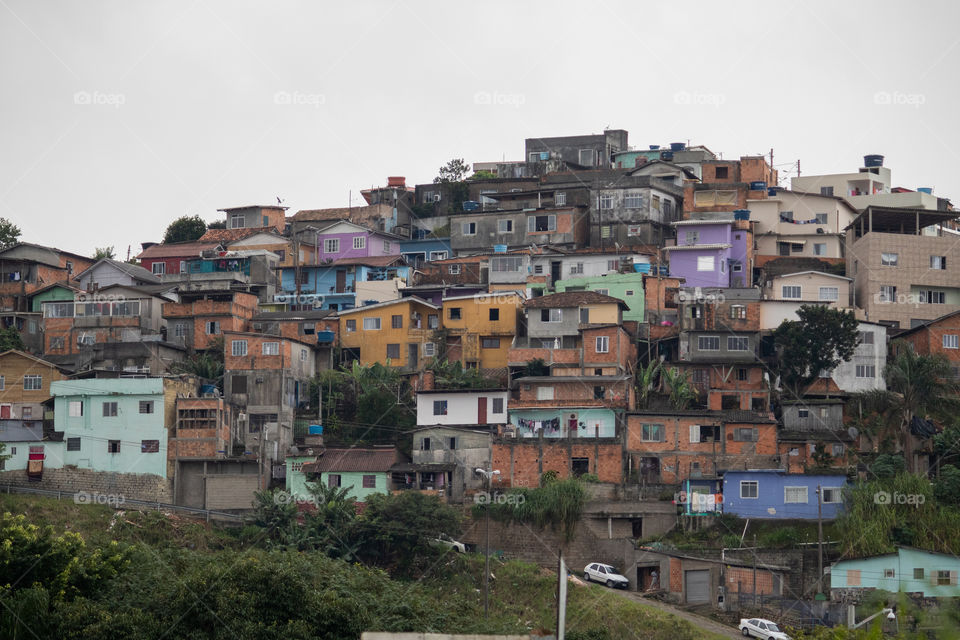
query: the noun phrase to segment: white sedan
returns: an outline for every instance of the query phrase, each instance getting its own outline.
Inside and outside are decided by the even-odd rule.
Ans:
[[[629,585],[629,580],[624,576],[619,574],[613,566],[600,563],[593,563],[584,568],[584,579],[588,582],[593,581],[605,584],[607,587],[627,589]]]
[[[769,620],[757,618],[740,620],[739,628],[743,636],[759,638],[765,640],[790,640],[789,636],[782,632],[776,624]]]

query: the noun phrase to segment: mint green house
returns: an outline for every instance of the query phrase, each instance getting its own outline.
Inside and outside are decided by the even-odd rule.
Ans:
[[[302,468],[305,463],[311,463],[317,460],[317,455],[288,456],[285,460],[286,470],[285,490],[297,499],[305,500],[310,497],[310,493],[307,488],[307,478]]]
[[[54,429],[63,433],[63,464],[96,471],[135,474],[149,474],[167,478],[167,431],[165,427],[164,382],[161,378],[123,378],[56,381],[51,383],[51,394],[54,399]]]
[[[840,561],[831,566],[830,573],[831,592],[834,599],[851,590],[877,589],[895,593],[900,592],[921,594],[927,598],[960,596],[958,577],[960,573],[960,559],[952,555],[937,553],[901,546],[896,553]]]
[[[398,450],[393,446],[376,446],[368,448],[348,448],[338,449],[328,448],[312,462],[304,463],[301,468],[306,482],[320,482],[323,486],[345,488],[349,490],[348,495],[358,502],[364,502],[369,495],[377,493],[389,493],[394,487],[391,468],[400,461]],[[293,488],[293,479],[288,477],[289,487]],[[302,489],[306,495],[306,488]]]
[[[627,321],[644,322],[645,306],[643,274],[638,272],[632,273],[616,273],[559,280],[555,284],[556,293],[568,291],[581,291],[585,290],[598,292],[624,301],[629,308],[623,312],[622,320]]]
[[[30,296],[31,311],[37,313],[43,313],[43,303],[48,302],[73,302],[77,293],[81,293],[81,289],[62,283],[56,283],[33,292]]]

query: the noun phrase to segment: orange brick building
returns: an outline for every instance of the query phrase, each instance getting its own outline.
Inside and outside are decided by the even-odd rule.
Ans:
[[[620,438],[598,438],[590,440],[537,438],[525,439],[500,435],[494,438],[491,446],[492,468],[500,471],[499,481],[503,487],[538,487],[541,475],[548,471],[555,471],[562,478],[589,473],[597,475],[600,482],[619,484],[623,482],[623,446]]]
[[[955,311],[920,325],[896,337],[911,345],[916,353],[924,355],[941,355],[949,361],[953,369],[953,378],[960,378],[960,311]]]
[[[257,310],[258,301],[257,296],[248,293],[228,291],[195,292],[181,291],[179,303],[169,302],[163,304],[162,315],[167,322],[168,340],[191,349],[204,350],[210,347],[212,341],[220,337],[227,331],[249,331],[249,322]]]
[[[51,284],[59,282],[69,282],[73,276],[89,268],[95,263],[93,259],[57,249],[29,243],[19,243],[0,251],[0,309],[15,311],[30,311],[28,295]]]

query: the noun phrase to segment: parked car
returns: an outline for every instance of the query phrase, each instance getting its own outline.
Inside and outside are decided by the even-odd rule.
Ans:
[[[629,585],[629,580],[624,576],[618,573],[616,569],[612,566],[600,563],[593,563],[584,568],[584,579],[588,582],[593,581],[605,584],[607,587],[627,589]]]
[[[439,538],[432,539],[429,544],[432,546],[446,548],[459,553],[466,553],[466,547],[464,543],[455,540],[446,534],[440,534]]]
[[[739,626],[742,636],[759,638],[763,640],[790,640],[788,635],[781,631],[776,623],[769,620],[757,618],[751,619],[741,619]]]

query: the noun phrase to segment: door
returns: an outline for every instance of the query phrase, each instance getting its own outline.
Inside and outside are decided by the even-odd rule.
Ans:
[[[552,261],[551,264],[551,282],[554,283],[563,278],[561,269],[562,263],[559,261]]]
[[[11,419],[11,405],[0,405],[0,419]]]
[[[418,343],[408,343],[408,362],[407,364],[409,368],[416,369],[418,366],[419,357],[418,356]]]
[[[335,289],[336,293],[344,293],[346,285],[345,283],[346,277],[346,272],[342,269],[338,269],[336,272],[336,285]]]
[[[478,397],[478,424],[487,424],[487,409],[488,399],[485,397]]]
[[[686,598],[685,599],[687,604],[700,604],[710,602],[709,574],[709,570],[688,570],[684,572],[684,577]]]

